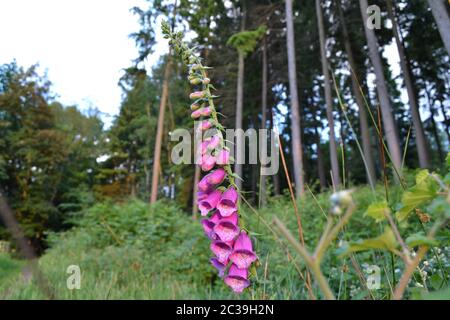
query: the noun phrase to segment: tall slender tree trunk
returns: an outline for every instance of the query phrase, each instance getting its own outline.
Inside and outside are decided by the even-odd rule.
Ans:
[[[314,128],[315,132],[315,137],[317,149],[317,166],[320,185],[320,189],[322,190],[326,189],[327,186],[326,181],[326,175],[324,166],[323,155],[321,147],[321,143],[320,134],[318,130],[319,123],[316,123]]]
[[[262,54],[262,80],[261,103],[261,129],[267,129],[267,84],[268,80],[267,53],[267,40],[265,35],[263,39]],[[266,202],[266,176],[260,175],[259,206],[265,206]]]
[[[329,136],[330,157],[331,167],[333,179],[338,189],[341,183],[339,171],[339,167],[335,134],[335,130],[333,114],[333,106],[331,86],[328,64],[326,53],[326,45],[324,25],[322,8],[321,4],[321,0],[316,0],[316,11],[319,33],[321,53],[322,71],[324,78],[324,85],[328,125],[330,131]]]
[[[161,151],[162,143],[164,127],[164,116],[167,102],[169,86],[169,81],[172,65],[172,61],[169,52],[168,60],[165,67],[161,98],[160,97],[160,102],[158,120],[156,138],[155,144],[153,165],[152,176],[152,183],[151,190],[150,203],[154,203],[157,201],[158,191],[158,176],[159,178]]]
[[[272,176],[273,178],[274,195],[280,195],[280,181],[279,174],[278,172]],[[274,119],[273,110],[271,107],[269,110],[270,114],[269,121],[270,124],[269,125],[271,130],[274,130]],[[276,141],[271,141],[271,143],[276,143]],[[277,147],[278,149],[278,146]]]
[[[430,97],[428,90],[425,90],[426,95],[428,103],[430,114],[431,129],[435,140],[439,157],[441,164],[444,160],[444,156],[442,148],[441,141],[439,134],[439,132],[435,118],[435,114],[434,103]]]
[[[446,112],[448,111],[446,110],[444,105],[441,100],[440,102],[439,100],[440,106],[440,108],[444,118],[444,123],[446,131],[447,139],[450,144],[450,119],[448,119]]]
[[[428,3],[431,9],[432,13],[434,17],[443,42],[446,48],[449,55],[450,55],[450,20],[448,12],[448,0],[428,0]]]
[[[430,168],[430,162],[428,145],[424,131],[418,105],[416,91],[413,83],[411,70],[402,39],[395,15],[395,9],[392,0],[387,0],[388,12],[390,18],[392,22],[394,35],[400,59],[400,63],[403,74],[409,100],[411,116],[415,132],[416,141],[419,163],[422,168]],[[450,32],[449,28],[448,32]]]
[[[402,158],[398,133],[396,124],[386,82],[382,63],[379,50],[379,45],[374,30],[368,28],[366,24],[368,20],[368,15],[367,11],[368,5],[367,0],[360,0],[360,8],[369,50],[369,54],[374,70],[376,77],[376,84],[381,110],[384,129],[388,147],[394,167],[399,174],[401,169]]]
[[[373,185],[376,180],[375,166],[373,161],[372,148],[366,106],[359,87],[357,76],[357,66],[354,57],[349,34],[341,6],[341,1],[337,0],[337,5],[338,13],[341,25],[344,41],[344,45],[351,71],[351,75],[352,89],[359,112],[358,111],[359,119],[363,152],[366,165],[366,174],[368,182]]]
[[[298,199],[303,194],[304,190],[303,154],[301,136],[300,111],[297,84],[297,77],[294,36],[293,13],[293,9],[292,0],[285,0],[286,16],[287,38],[288,69],[289,83],[290,92],[291,110],[292,134],[291,139],[292,145],[294,176],[296,195]]]
[[[237,130],[242,129],[243,123],[243,101],[244,97],[243,93],[244,87],[244,80],[245,58],[244,53],[238,50],[238,70],[237,87],[236,106],[236,110],[235,129]],[[243,179],[243,167],[241,163],[236,162],[234,168],[236,173],[239,177]],[[243,145],[245,142],[245,138],[238,134],[237,138],[236,145]],[[245,16],[246,14],[244,9],[242,18],[241,27],[241,31],[245,31]],[[236,179],[235,182],[238,189],[242,189],[242,179]],[[239,158],[238,156],[234,158]],[[236,151],[239,152],[239,150]],[[245,155],[242,156],[245,157]]]

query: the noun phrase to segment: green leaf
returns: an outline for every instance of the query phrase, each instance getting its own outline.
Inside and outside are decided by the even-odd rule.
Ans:
[[[422,233],[417,233],[408,237],[405,241],[408,246],[412,248],[413,247],[422,246],[420,245],[434,246],[438,244],[438,242],[436,240],[432,239],[429,238]]]
[[[390,227],[386,227],[383,234],[375,238],[368,239],[350,243],[341,255],[347,255],[353,252],[366,251],[372,249],[379,249],[383,250],[394,251],[397,246],[397,242],[395,238],[394,234]]]
[[[416,177],[417,184],[408,191],[403,194],[402,199],[403,206],[400,210],[396,212],[396,217],[400,222],[406,220],[409,216],[412,210],[432,200],[436,197],[437,193],[437,189],[436,182],[428,176],[426,178],[424,173],[426,170],[419,173]]]
[[[415,181],[416,179],[416,184],[419,185],[426,182],[430,174],[428,170],[426,169],[424,170],[422,170],[417,173],[416,176]]]
[[[445,282],[439,274],[435,273],[430,278],[430,283],[432,287],[436,290],[442,289],[441,288]]]
[[[374,203],[369,206],[366,211],[364,215],[372,217],[377,223],[385,220],[388,213],[389,215],[391,211],[386,201],[381,201],[383,202]]]

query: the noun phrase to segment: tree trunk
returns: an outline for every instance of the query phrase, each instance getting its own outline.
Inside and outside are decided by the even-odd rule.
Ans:
[[[242,129],[243,121],[243,103],[244,95],[243,97],[244,83],[244,79],[245,59],[244,54],[238,50],[238,70],[237,87],[236,106],[236,110],[235,129],[237,130]],[[242,189],[243,169],[242,164],[236,162],[234,167],[235,173],[242,179],[235,179],[236,186],[240,190]],[[242,137],[242,135],[238,135],[237,138],[236,145],[241,145],[245,143],[245,138]],[[241,27],[241,31],[245,31],[245,9],[242,18]],[[240,157],[235,156],[236,160]],[[245,154],[241,156],[245,157]],[[237,153],[238,151],[236,147]]]
[[[446,48],[449,55],[450,55],[450,20],[448,12],[448,0],[428,0],[428,3],[431,9],[432,13],[434,17],[443,42]]]
[[[430,117],[431,127],[436,144],[440,162],[443,163],[444,159],[444,155],[443,153],[438,127],[437,129],[437,124],[435,120],[435,115],[434,102],[430,97],[428,90],[425,91],[428,103],[430,113]]]
[[[379,45],[374,30],[369,29],[366,25],[368,18],[367,9],[368,7],[367,0],[360,0],[360,7],[369,50],[369,54],[374,70],[376,77],[376,85],[381,109],[382,119],[388,147],[393,165],[398,173],[401,174],[401,169],[402,157],[397,129],[390,100],[382,63],[379,50]]]
[[[317,149],[317,159],[318,173],[320,185],[320,189],[322,190],[326,189],[327,186],[326,181],[326,175],[324,167],[323,154],[321,148],[321,142],[320,135],[318,131],[318,123],[316,123],[315,128],[315,137]]]
[[[387,0],[388,13],[393,25],[393,31],[400,59],[400,63],[402,70],[409,100],[411,115],[413,124],[415,131],[416,143],[420,167],[425,168],[430,168],[430,163],[428,145],[424,131],[422,126],[422,122],[419,110],[415,88],[413,84],[411,69],[407,59],[405,50],[395,15],[395,9],[391,0]],[[448,32],[450,32],[449,28]]]
[[[324,76],[324,85],[326,105],[327,117],[330,134],[329,140],[331,168],[333,177],[333,180],[335,183],[338,189],[341,183],[339,171],[339,167],[335,134],[335,130],[333,114],[333,106],[331,86],[327,57],[326,56],[326,49],[325,34],[322,8],[321,4],[321,0],[316,0],[316,12],[319,32],[321,55],[322,68],[322,72]]]
[[[153,167],[152,176],[152,181],[150,203],[154,203],[157,201],[158,191],[158,181],[160,166],[161,148],[162,144],[164,123],[164,118],[165,110],[167,102],[169,86],[169,79],[171,71],[172,63],[169,52],[169,57],[165,68],[164,77],[160,102],[158,121],[156,137],[154,153]]]
[[[338,0],[337,5],[339,17],[341,24],[344,41],[344,45],[351,71],[352,90],[355,97],[356,102],[358,106],[358,111],[362,144],[363,153],[366,164],[366,174],[368,183],[374,186],[376,179],[376,174],[372,151],[372,147],[368,122],[367,117],[367,112],[363,97],[359,87],[357,76],[357,68],[352,49],[349,35],[342,9],[340,0]]]
[[[289,85],[290,90],[291,110],[292,134],[291,138],[292,144],[293,161],[295,188],[297,198],[303,195],[304,189],[303,156],[301,136],[300,110],[297,86],[296,63],[294,37],[294,33],[292,0],[285,0],[286,14],[287,40],[288,65]]]
[[[261,116],[261,129],[267,129],[267,83],[268,79],[267,62],[267,40],[265,35],[263,39],[262,54],[262,86],[261,99],[262,103]],[[259,207],[265,206],[266,202],[266,176],[260,175]]]

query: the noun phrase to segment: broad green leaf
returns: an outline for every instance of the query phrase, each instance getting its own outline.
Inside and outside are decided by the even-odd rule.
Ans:
[[[419,183],[408,191],[403,194],[402,199],[403,206],[400,210],[396,212],[396,217],[400,222],[408,218],[411,211],[420,206],[432,200],[436,197],[437,191],[435,182],[429,179],[423,180],[419,179]]]
[[[434,246],[438,244],[439,243],[435,240],[427,237],[422,233],[417,233],[410,236],[405,240],[406,244],[410,247],[416,247],[422,245]]]
[[[397,247],[397,242],[395,238],[394,234],[390,227],[386,227],[383,234],[375,238],[368,239],[364,240],[360,240],[356,242],[351,242],[341,255],[347,255],[353,252],[365,251],[372,249],[378,249],[392,251]]]
[[[422,170],[416,174],[416,178],[415,178],[417,186],[418,185],[419,185],[426,182],[428,178],[430,173],[429,172],[426,168],[425,170]]]
[[[374,203],[369,206],[366,211],[364,215],[372,217],[377,223],[385,220],[388,213],[389,215],[391,211],[388,206],[386,201],[375,203]]]

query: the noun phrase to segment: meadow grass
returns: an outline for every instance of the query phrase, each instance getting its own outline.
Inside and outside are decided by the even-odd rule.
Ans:
[[[308,299],[307,289],[300,273],[304,273],[305,265],[292,248],[271,229],[273,216],[278,216],[295,235],[297,228],[296,216],[288,195],[270,198],[267,206],[255,212],[242,204],[242,215],[246,227],[255,240],[255,249],[259,257],[258,265],[252,277],[252,287],[241,295],[235,295],[223,283],[209,262],[210,255],[208,239],[204,236],[199,222],[170,202],[161,201],[152,206],[134,199],[120,205],[108,202],[98,204],[72,219],[77,222],[75,227],[64,233],[48,235],[49,248],[39,260],[39,266],[53,288],[57,299]],[[374,194],[370,187],[357,188],[353,195],[358,210],[325,257],[323,265],[323,272],[338,299],[388,299],[403,267],[401,259],[395,259],[388,253],[377,250],[358,253],[354,259],[338,257],[338,246],[339,242],[378,236],[382,227],[363,215],[369,204],[384,197],[384,187],[378,185]],[[3,253],[0,257],[0,299],[41,299],[46,298],[33,281],[25,279],[23,272],[26,263]],[[329,192],[317,195],[307,194],[298,204],[303,226],[306,246],[312,249],[318,241],[326,220],[326,215],[329,209]],[[376,264],[382,269],[380,290],[369,292],[360,277],[367,266]],[[81,271],[81,289],[69,290],[66,283],[69,276],[66,269],[71,265],[78,265]],[[402,193],[400,187],[394,186],[389,189],[391,202],[399,201]],[[415,297],[414,292],[421,294],[426,288],[416,287],[415,283],[423,283],[418,279],[414,279],[407,297]],[[445,268],[449,268],[448,259],[449,250],[440,249]],[[323,298],[317,286],[313,284],[313,291],[317,298]],[[412,223],[401,230],[418,227]],[[448,245],[448,235],[444,247]]]

